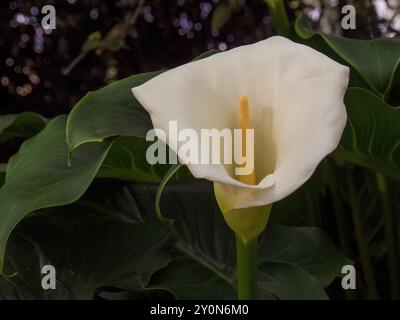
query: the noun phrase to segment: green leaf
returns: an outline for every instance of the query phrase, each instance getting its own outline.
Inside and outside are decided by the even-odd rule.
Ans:
[[[334,152],[334,156],[338,158],[382,173],[400,181],[400,109],[391,107],[375,95],[362,88],[349,88],[346,94],[345,99],[348,116],[348,122],[340,143],[338,149]]]
[[[212,14],[211,21],[211,28],[218,31],[219,30],[229,21],[231,17],[233,12],[231,7],[229,5],[221,4],[216,7]]]
[[[168,290],[177,297],[183,299],[195,299],[201,297],[205,299],[230,299],[235,298],[235,245],[233,234],[224,221],[213,196],[211,184],[207,182],[192,182],[174,184],[165,188],[161,199],[162,209],[166,217],[174,220],[173,227],[179,237],[179,243],[175,246],[176,250],[171,263],[168,267],[157,272],[152,279],[149,288],[162,288]],[[315,228],[305,227],[286,227],[270,222],[259,243],[259,256],[261,276],[259,285],[261,298],[279,297],[277,298],[293,297],[293,292],[303,292],[298,298],[323,299],[327,297],[323,288],[339,275],[344,264],[351,264],[321,231]],[[135,186],[133,191],[141,195],[141,205],[145,206],[146,200],[143,195],[149,191],[149,187]],[[150,192],[148,201],[152,201],[153,197]],[[172,276],[179,274],[178,280]],[[286,266],[280,268],[281,264]]]
[[[260,264],[271,262],[280,262],[299,267],[311,275],[321,283],[323,287],[328,286],[332,281],[336,277],[341,274],[341,267],[346,264],[351,264],[351,261],[343,257],[335,246],[326,235],[320,229],[313,227],[290,227],[277,224],[271,224],[263,234],[259,246],[260,254],[259,259]],[[299,243],[298,247],[295,243]]]
[[[67,147],[65,143],[65,130],[66,116],[59,116],[50,122],[45,129],[22,145],[20,151],[10,159],[7,168],[5,183],[0,190],[0,221],[0,270],[3,270],[5,246],[11,232],[18,222],[31,212],[42,208],[67,204],[74,202],[83,194],[97,173],[107,153],[110,143],[84,145],[75,152],[73,156],[74,167],[67,168]]]
[[[48,121],[47,119],[36,113],[32,112],[25,112],[20,114],[11,114],[0,116],[0,143],[6,142],[8,140],[12,138],[28,138],[33,136],[42,130],[46,125]]]
[[[7,261],[6,268],[10,272],[18,271],[16,276],[6,279],[0,280],[0,297],[18,299],[91,299],[104,287],[122,288],[131,291],[142,291],[146,287],[151,276],[154,272],[166,266],[170,260],[169,255],[170,248],[173,243],[170,231],[159,224],[148,222],[129,223],[114,216],[112,212],[116,210],[115,206],[98,198],[91,207],[87,205],[91,201],[85,200],[85,205],[79,204],[49,209],[26,219],[17,227],[10,240],[7,250]],[[55,290],[43,290],[41,286],[41,267],[47,264],[54,266],[56,270],[57,281]]]
[[[259,290],[261,297],[274,297],[275,299],[288,300],[326,300],[328,297],[318,281],[312,276],[299,266],[286,263],[274,262],[268,262],[261,265],[260,269],[265,271],[259,272]]]
[[[0,275],[0,300],[15,300],[20,299],[31,300],[41,298],[43,295],[43,290],[40,290],[41,276],[40,270],[35,270],[34,266],[36,266],[40,258],[39,254],[30,242],[20,237],[13,237],[9,243],[7,249],[7,257],[6,259],[7,269],[12,270],[10,274],[18,270],[19,274],[15,274],[11,277],[4,277]]]
[[[0,271],[3,267],[4,249],[11,232],[18,223],[26,216],[32,212],[44,208],[69,204],[79,199],[84,193],[95,177],[110,178],[139,182],[159,182],[170,167],[166,165],[158,165],[152,166],[147,163],[145,156],[148,143],[142,139],[122,137],[100,143],[91,143],[82,145],[76,149],[72,156],[72,167],[67,167],[68,150],[65,133],[66,116],[59,116],[50,122],[45,129],[36,136],[23,144],[19,152],[10,159],[6,169],[5,183],[0,190],[0,221]],[[188,170],[182,170],[175,180],[191,177]]]
[[[162,72],[152,72],[132,76],[112,83],[96,91],[87,93],[73,109],[68,118],[66,130],[67,134],[67,142],[70,151],[87,142],[100,142],[109,137],[120,135],[120,136],[145,137],[148,130],[152,129],[152,124],[148,114],[133,96],[131,89],[147,81]]]
[[[391,90],[400,79],[399,73],[400,63],[400,44],[399,40],[383,38],[372,40],[358,40],[339,37],[316,32],[309,27],[305,15],[301,15],[295,22],[295,30],[298,36],[308,44],[329,55],[334,59],[351,67],[351,86],[361,87],[372,90],[378,95],[386,99],[389,95]]]
[[[182,253],[179,251],[172,251],[172,262],[165,268],[155,273],[151,279],[148,289],[160,289],[169,291],[178,299],[189,299],[193,300],[204,299],[220,300],[225,299],[235,299],[236,295],[233,283],[227,283],[221,276],[217,275],[215,271],[210,271],[210,265],[204,266],[205,261],[203,256],[199,257],[199,261],[195,260],[196,255],[190,252]]]

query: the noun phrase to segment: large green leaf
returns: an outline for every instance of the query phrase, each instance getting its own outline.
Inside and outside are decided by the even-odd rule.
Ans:
[[[314,277],[299,266],[284,262],[266,262],[260,266],[259,279],[259,292],[260,298],[270,299],[293,300],[326,300],[328,298],[321,285]]]
[[[272,223],[263,234],[259,246],[260,255],[259,259],[261,264],[270,262],[277,263],[284,263],[293,266],[299,267],[311,275],[321,283],[323,287],[329,286],[333,279],[339,275],[343,264],[351,264],[351,262],[343,257],[335,246],[326,235],[320,229],[313,227],[290,227]]]
[[[45,126],[48,120],[42,116],[36,113],[32,112],[25,112],[20,114],[12,114],[4,115],[0,116],[0,143],[4,142],[12,138],[28,138],[33,136],[42,130]]]
[[[152,72],[132,76],[121,80],[116,81],[94,92],[90,92],[82,99],[78,103],[73,109],[68,118],[66,130],[67,132],[67,143],[71,151],[80,145],[89,142],[96,142],[103,141],[105,138],[118,135],[122,136],[145,137],[148,130],[152,128],[151,120],[148,114],[133,96],[131,89],[147,81],[162,72]]]
[[[101,143],[85,144],[76,149],[72,158],[72,167],[67,166],[68,149],[65,140],[65,132],[66,116],[59,116],[50,122],[46,128],[36,136],[23,144],[19,152],[10,159],[6,170],[5,183],[0,190],[0,218],[2,222],[0,226],[0,268],[3,267],[4,250],[8,237],[13,229],[25,216],[34,211],[43,208],[68,204],[74,202],[79,199],[96,176],[128,180],[138,182],[155,182],[160,181],[168,166],[150,166],[144,160],[146,144],[142,141],[132,138],[118,138],[112,142],[108,141]],[[181,175],[184,177],[188,175],[187,171]]]
[[[156,223],[148,222],[137,222],[122,220],[114,212],[120,210],[112,203],[99,198],[89,207],[90,199],[84,199],[86,203],[47,209],[26,219],[17,227],[10,240],[7,249],[6,271],[10,273],[16,271],[17,275],[7,278],[0,279],[0,298],[6,299],[92,299],[98,291],[105,287],[121,288],[131,291],[141,291],[146,287],[151,276],[154,272],[166,266],[170,260],[169,255],[170,248],[173,243],[171,234],[168,229]],[[56,268],[56,277],[57,281],[55,290],[43,290],[41,286],[41,267],[49,263]],[[132,211],[131,218],[136,214]]]
[[[329,55],[336,60],[346,64],[351,67],[351,86],[359,86],[372,90],[377,94],[387,98],[394,85],[400,81],[400,44],[399,40],[383,38],[372,40],[358,40],[339,37],[316,32],[310,28],[304,15],[301,15],[296,21],[295,26],[295,30],[298,36],[304,41],[319,50]]]
[[[339,146],[333,155],[338,158],[381,172],[400,181],[400,109],[391,107],[379,98],[367,90],[359,88],[349,88],[345,97],[345,102],[348,114],[348,122]]]
[[[6,170],[5,183],[0,190],[0,221],[0,270],[3,266],[4,249],[8,238],[13,229],[25,216],[38,209],[69,204],[79,199],[84,193],[95,177],[110,178],[139,182],[159,182],[170,166],[164,165],[151,166],[145,160],[145,154],[148,143],[141,139],[120,137],[113,140],[100,143],[89,143],[78,147],[72,155],[71,167],[67,166],[68,150],[65,133],[66,116],[59,116],[50,122],[46,128],[36,136],[24,143],[19,152],[10,159]],[[174,179],[186,178],[191,175],[187,170]]]
[[[165,216],[174,220],[174,229],[179,237],[179,242],[175,247],[172,263],[168,267],[157,272],[151,280],[150,288],[161,288],[169,290],[178,298],[229,299],[235,297],[235,246],[233,233],[226,225],[213,196],[211,184],[204,181],[193,181],[167,186],[161,198],[162,209]],[[339,275],[343,265],[352,263],[345,258],[323,233],[316,228],[304,227],[286,227],[270,222],[259,243],[260,279],[259,285],[261,298],[290,298],[325,299],[326,295],[323,288]],[[140,194],[139,208],[144,205],[149,211],[148,202],[154,200],[154,194],[148,186],[135,185],[131,187],[135,194]],[[148,200],[144,195],[148,192]]]
[[[0,190],[0,221],[0,270],[3,270],[4,260],[4,252],[7,240],[11,232],[20,220],[33,211],[43,208],[71,203],[77,200],[85,191],[97,173],[108,151],[110,143],[84,145],[73,156],[74,165],[71,169],[66,166],[67,147],[65,143],[65,130],[66,116],[59,116],[50,122],[45,129],[22,145],[20,151],[9,160],[6,173],[5,183]]]

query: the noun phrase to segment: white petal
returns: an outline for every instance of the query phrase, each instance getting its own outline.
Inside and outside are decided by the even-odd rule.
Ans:
[[[228,129],[238,128],[238,97],[245,94],[249,99],[250,109],[255,130],[255,169],[259,183],[254,186],[244,184],[231,177],[224,165],[187,165],[194,176],[217,182],[219,191],[229,194],[236,194],[234,208],[257,206],[273,203],[293,192],[309,178],[321,160],[337,147],[346,122],[346,113],[343,101],[343,97],[348,80],[348,69],[309,47],[303,46],[281,37],[273,37],[252,45],[244,46],[175,68],[160,75],[140,86],[132,89],[135,96],[150,114],[154,127],[162,129],[168,134],[168,122],[176,119],[179,129],[192,128],[199,132],[205,128]],[[171,137],[166,136],[171,147]]]

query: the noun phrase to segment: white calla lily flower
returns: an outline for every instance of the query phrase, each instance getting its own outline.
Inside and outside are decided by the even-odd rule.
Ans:
[[[308,47],[277,36],[254,44],[240,47],[180,66],[164,73],[133,89],[133,94],[150,114],[153,125],[167,133],[169,121],[177,121],[178,129],[191,128],[199,132],[203,128],[230,129],[239,128],[239,100],[241,96],[247,97],[254,135],[254,170],[256,177],[254,184],[245,183],[236,177],[231,166],[220,164],[187,164],[194,177],[207,179],[214,182],[214,189],[218,203],[227,221],[227,215],[241,209],[269,205],[289,195],[302,185],[312,174],[322,159],[337,147],[346,123],[347,117],[343,99],[349,76],[349,69],[324,55]],[[167,135],[167,143],[176,153],[179,143]]]

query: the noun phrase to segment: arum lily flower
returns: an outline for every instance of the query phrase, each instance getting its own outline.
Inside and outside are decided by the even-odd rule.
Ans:
[[[222,130],[228,128],[254,129],[254,171],[244,176],[236,176],[233,165],[219,164],[186,164],[194,177],[208,179],[214,183],[214,193],[225,220],[237,235],[238,277],[239,297],[256,297],[252,292],[257,292],[256,239],[266,226],[272,204],[289,195],[307,181],[323,158],[337,147],[345,126],[347,117],[343,99],[349,76],[349,69],[324,55],[306,46],[295,43],[283,37],[273,37],[254,44],[240,47],[197,61],[189,63],[166,72],[133,89],[133,94],[149,113],[154,127],[168,133],[169,121],[176,121],[180,129],[190,128],[198,132],[205,128]],[[167,134],[158,136],[177,153],[179,144],[175,137]],[[245,247],[252,242],[251,249]]]
[[[237,179],[234,175],[231,167],[221,164],[188,164],[188,168],[195,177],[213,181],[217,200],[225,216],[234,210],[269,205],[289,195],[302,185],[312,174],[321,160],[337,147],[346,123],[346,111],[343,102],[344,93],[348,83],[348,69],[320,53],[306,46],[295,43],[283,37],[273,37],[254,44],[240,47],[197,61],[189,63],[166,72],[137,87],[132,89],[134,95],[149,113],[154,127],[168,132],[168,121],[177,121],[179,128],[191,128],[199,131],[203,128],[240,128],[239,110],[238,108],[240,97],[246,97],[255,137],[254,153],[255,161],[255,182],[250,184]],[[172,149],[177,145],[177,141],[168,141],[168,134],[167,141]]]

